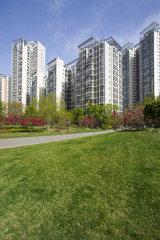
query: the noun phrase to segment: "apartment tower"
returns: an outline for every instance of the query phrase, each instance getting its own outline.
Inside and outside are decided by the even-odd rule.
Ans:
[[[11,101],[11,77],[8,76],[3,74],[0,74],[0,100],[6,104]]]
[[[140,46],[139,50],[140,58],[139,57],[140,65],[140,101],[142,102],[145,96],[149,96],[152,92],[156,97],[160,95],[160,27],[158,23],[154,22],[152,22],[149,26],[144,29],[140,34]]]
[[[65,100],[65,72],[64,61],[58,58],[55,58],[55,59],[48,63],[47,66],[47,87],[46,91],[47,95],[51,93],[54,93],[56,96],[58,102],[61,99]]]
[[[22,38],[15,41],[13,41],[12,48],[12,68],[11,89],[12,89],[11,94],[11,101],[14,102],[21,102],[25,106],[29,104],[30,102],[30,98],[34,96],[38,99],[39,99],[39,95],[41,94],[44,87],[45,64],[45,48],[39,41],[33,42],[35,41],[28,42],[24,39]]]
[[[65,65],[65,100],[66,106],[68,110],[73,110],[75,107],[75,89],[76,77],[77,67],[77,63],[78,59],[77,59]]]
[[[139,96],[139,45],[134,46],[133,44],[129,42],[122,48],[123,58],[122,62],[123,76],[123,109],[133,107],[140,101]]]
[[[99,42],[94,38],[91,37],[87,40],[78,46],[78,60],[77,65],[76,88],[76,98],[75,103],[76,107],[85,108],[87,107],[89,103],[100,105],[106,104],[108,103],[113,104],[117,104],[121,113],[122,109],[122,59],[121,46],[111,37],[107,39],[103,40]]]

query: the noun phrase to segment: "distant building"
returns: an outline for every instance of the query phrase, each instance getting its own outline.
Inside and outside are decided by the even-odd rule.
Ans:
[[[126,44],[122,49],[123,57],[123,107],[126,108],[133,106],[134,107],[138,102],[142,103],[144,98],[150,96],[151,93],[156,97],[160,95],[160,26],[157,22],[153,22],[143,30],[140,34],[140,39],[139,43],[135,46],[130,43]]]
[[[47,64],[47,86],[46,93],[47,95],[52,92],[59,98],[64,99],[68,110],[72,110],[76,107],[85,108],[87,107],[89,103],[101,105],[109,103],[119,105],[119,111],[122,112],[122,59],[121,46],[111,37],[99,42],[95,39],[91,37],[91,38],[87,40],[78,46],[78,59],[75,60],[69,63],[64,66],[64,61],[56,57],[54,60]]]
[[[68,110],[73,110],[75,107],[75,98],[76,94],[75,90],[76,82],[77,64],[76,66],[77,62],[78,59],[77,59],[65,65],[65,99],[66,105]]]
[[[99,42],[95,39],[91,38],[87,40],[78,46],[78,60],[77,65],[76,88],[76,107],[85,108],[87,107],[89,103],[100,105],[109,103],[113,104],[117,104],[121,113],[122,109],[122,59],[121,46],[111,37]]]
[[[135,107],[137,103],[142,102],[145,96],[149,96],[152,92],[157,97],[160,93],[160,27],[158,23],[153,22],[140,33],[140,39],[139,43],[135,45],[130,43],[128,43],[122,48],[112,37],[99,41],[92,37],[81,43],[78,47],[78,58],[70,63],[69,63],[64,66],[64,61],[57,58],[50,62],[47,66],[47,79],[46,77],[47,86],[46,95],[53,91],[58,98],[63,98],[66,103],[67,109],[71,110],[75,108],[87,108],[89,103],[100,105],[107,104],[115,104],[119,106],[119,111],[122,112],[124,108]]]
[[[131,43],[127,43],[123,48],[122,51],[123,55],[123,59],[122,63],[123,67],[123,109],[133,107],[140,101],[139,96],[139,45],[135,46]]]
[[[140,67],[140,101],[142,102],[144,97],[150,95],[150,93],[153,93],[156,97],[160,95],[160,27],[158,23],[154,22],[152,22],[149,26],[144,29],[140,34],[140,46],[139,51],[140,59],[139,57]]]
[[[35,41],[28,42],[22,38],[15,41],[13,41],[12,50],[12,67],[11,90],[11,101],[14,102],[20,102],[25,105],[29,104],[30,102],[30,98],[34,96],[38,99],[39,99],[39,95],[40,95],[44,88],[45,63],[45,48],[39,41],[33,42]]]
[[[58,100],[62,99],[65,100],[65,72],[64,61],[58,58],[55,58],[55,59],[47,64],[47,85],[46,92],[48,96],[50,93],[54,93],[56,95],[57,99]]]
[[[5,103],[6,104],[11,101],[11,77],[8,76],[3,74],[0,74],[0,97],[1,101]]]

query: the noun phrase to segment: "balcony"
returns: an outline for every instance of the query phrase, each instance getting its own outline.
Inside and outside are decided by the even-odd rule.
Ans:
[[[86,99],[94,99],[94,94],[92,93],[90,93],[86,95]]]

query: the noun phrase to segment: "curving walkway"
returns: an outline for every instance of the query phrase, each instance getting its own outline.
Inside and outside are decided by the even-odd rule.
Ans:
[[[115,131],[111,130],[108,130],[110,131],[106,131],[92,132],[87,133],[69,134],[61,135],[47,136],[33,137],[19,138],[1,139],[0,140],[0,149],[12,148],[24,146],[39,144],[45,143],[54,142],[65,140],[67,140],[79,138],[91,136],[96,135],[110,133]]]

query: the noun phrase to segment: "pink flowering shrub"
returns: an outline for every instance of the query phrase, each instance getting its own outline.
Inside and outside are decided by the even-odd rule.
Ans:
[[[7,125],[15,125],[30,126],[44,126],[45,124],[44,120],[42,119],[37,118],[39,117],[31,117],[27,118],[27,119],[22,116],[10,114],[9,116],[4,119],[4,124]]]
[[[29,117],[28,121],[32,124],[29,125],[36,126],[44,126],[45,124],[44,120],[42,119],[37,118],[39,117]]]
[[[143,127],[144,125],[144,118],[143,111],[144,107],[143,105],[140,105],[136,106],[136,108],[131,108],[127,110],[124,111],[124,113],[122,121],[122,125],[125,127]]]
[[[4,125],[4,118],[3,120],[0,116],[0,125]]]
[[[118,113],[115,111],[114,111],[110,118],[108,120],[108,125],[111,126],[113,127],[111,128],[120,128],[121,123],[122,121],[122,117],[118,114],[120,113]]]
[[[84,117],[83,119],[79,120],[79,124],[82,125],[89,127],[95,127],[99,125],[99,124],[98,120],[93,117]]]
[[[9,116],[5,118],[5,125],[14,125],[19,124],[20,118],[22,118],[18,115],[10,114],[11,115],[7,115]]]

